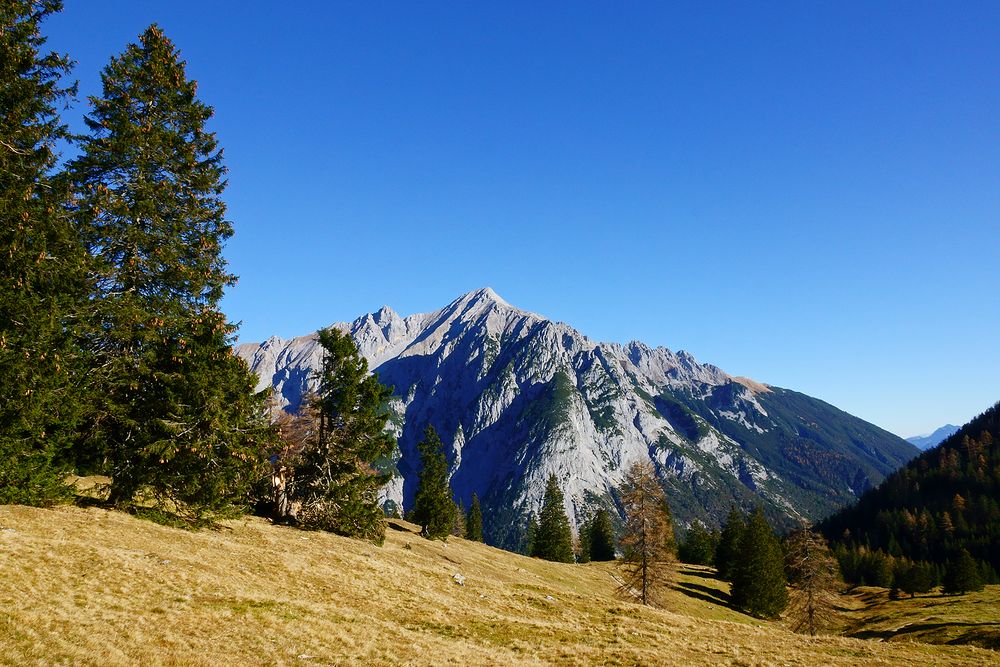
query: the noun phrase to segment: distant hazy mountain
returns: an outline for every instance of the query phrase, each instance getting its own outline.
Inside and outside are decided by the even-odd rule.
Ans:
[[[958,431],[960,427],[950,424],[946,424],[930,434],[910,437],[905,440],[922,450],[927,450],[937,445],[953,434]]]
[[[337,327],[350,332],[382,382],[395,386],[392,421],[400,451],[390,465],[396,475],[384,491],[386,503],[410,507],[415,490],[417,457],[415,447],[426,424],[432,424],[448,447],[452,487],[465,504],[474,491],[482,499],[486,537],[495,545],[517,548],[528,513],[539,511],[547,477],[554,473],[563,487],[568,515],[575,527],[596,505],[617,506],[617,489],[627,468],[638,459],[652,460],[666,488],[677,521],[687,523],[696,517],[716,526],[734,503],[747,507],[759,502],[773,518],[784,523],[817,518],[853,501],[918,452],[900,438],[812,397],[729,375],[717,367],[699,363],[689,354],[632,342],[626,345],[595,342],[571,327],[513,307],[487,288],[464,295],[439,311],[402,317],[387,307]],[[262,387],[273,385],[282,404],[293,409],[312,385],[312,373],[321,355],[314,334],[288,340],[273,337],[262,343],[241,345],[237,351],[260,377]]]

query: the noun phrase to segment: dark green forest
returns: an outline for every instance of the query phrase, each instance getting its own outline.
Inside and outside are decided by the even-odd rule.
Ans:
[[[878,487],[865,493],[855,505],[837,512],[819,524],[818,528],[833,544],[846,579],[855,583],[891,586],[905,583],[914,568],[921,578],[940,579],[946,588],[957,588],[949,579],[957,569],[968,569],[970,560],[974,562],[980,582],[995,583],[1000,562],[1000,407],[999,403],[971,421],[937,447],[927,451],[890,476]],[[901,572],[903,581],[895,581]]]
[[[396,445],[383,431],[387,417],[383,406],[390,390],[369,373],[352,340],[334,331],[318,332],[324,353],[317,398],[294,423],[272,424],[268,390],[256,392],[256,377],[232,349],[236,327],[220,310],[224,290],[236,282],[221,252],[234,230],[223,199],[227,170],[215,134],[206,128],[214,110],[198,99],[196,82],[188,77],[178,49],[157,25],[151,25],[101,70],[102,93],[87,99],[84,134],[72,134],[59,115],[75,99],[70,56],[46,51],[41,25],[63,5],[59,0],[19,0],[0,3],[0,234],[0,441],[0,503],[48,505],[73,499],[72,473],[107,476],[106,497],[86,499],[167,523],[195,527],[246,511],[274,495],[272,514],[283,520],[292,500],[301,506],[298,524],[381,541],[385,523],[375,494],[381,481],[369,465]],[[59,152],[70,145],[77,154],[67,162]]]

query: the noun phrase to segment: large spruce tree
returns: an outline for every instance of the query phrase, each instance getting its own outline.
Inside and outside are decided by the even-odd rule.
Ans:
[[[421,535],[431,539],[444,539],[450,534],[455,521],[456,509],[448,479],[448,466],[443,444],[433,426],[428,425],[425,430],[424,437],[417,446],[421,461],[418,485],[414,501],[413,521],[421,525]]]
[[[536,533],[534,537],[532,555],[546,560],[569,563],[574,562],[574,554],[572,533],[564,507],[564,497],[554,474],[548,478]]]
[[[48,504],[68,496],[69,491],[64,482],[67,451],[76,429],[80,408],[80,358],[73,334],[79,304],[85,300],[85,254],[65,210],[66,192],[62,182],[51,175],[57,160],[56,143],[67,135],[56,110],[72,93],[60,80],[71,69],[67,57],[42,51],[45,41],[40,32],[41,21],[62,7],[58,0],[13,1],[0,3],[0,467],[0,503]]]
[[[734,570],[740,558],[740,542],[746,527],[746,521],[744,516],[737,508],[732,507],[721,532],[714,556],[714,562],[720,578],[727,581],[732,581]]]
[[[235,328],[218,309],[224,288],[235,283],[221,254],[222,245],[233,233],[221,196],[225,187],[223,157],[213,133],[205,129],[213,109],[196,99],[196,83],[188,79],[179,52],[155,24],[102,71],[103,95],[89,98],[93,109],[85,119],[90,131],[70,169],[76,194],[75,212],[94,263],[96,287],[91,300],[93,312],[87,337],[100,399],[92,414],[89,441],[111,476],[111,501],[121,505],[146,497],[198,521],[241,504],[251,484],[261,473],[265,448],[273,436],[264,413],[264,394],[254,394],[256,379],[230,349]]]
[[[395,444],[393,437],[384,430],[389,416],[385,405],[393,389],[380,383],[376,375],[369,374],[367,362],[360,354],[352,338],[336,329],[328,328],[317,332],[318,341],[323,350],[321,367],[317,374],[319,385],[314,407],[318,422],[294,458],[291,486],[291,500],[301,505],[296,519],[306,528],[326,530],[347,536],[368,539],[380,545],[384,540],[385,528],[384,515],[378,503],[378,490],[386,481],[386,476],[377,473],[372,464],[390,455]]]
[[[732,568],[732,583],[731,596],[734,605],[752,615],[767,618],[777,618],[788,604],[783,553],[780,543],[764,515],[762,508],[758,506],[748,518],[738,544],[738,557]]]
[[[637,596],[643,604],[654,605],[659,602],[660,592],[666,584],[670,568],[675,560],[676,549],[671,514],[664,492],[656,476],[652,463],[645,460],[636,463],[628,469],[621,490],[621,497],[625,518],[625,522],[620,541],[622,550],[621,564],[624,575],[622,590],[627,594]]]

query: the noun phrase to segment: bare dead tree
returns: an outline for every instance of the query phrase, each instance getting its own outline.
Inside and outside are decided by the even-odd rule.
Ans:
[[[297,513],[296,505],[292,500],[295,496],[295,477],[293,473],[303,451],[316,444],[319,432],[319,417],[316,405],[316,395],[311,393],[303,396],[299,409],[294,414],[283,411],[278,412],[275,420],[282,448],[270,458],[271,466],[272,497],[274,508],[274,520],[280,522],[294,521]]]

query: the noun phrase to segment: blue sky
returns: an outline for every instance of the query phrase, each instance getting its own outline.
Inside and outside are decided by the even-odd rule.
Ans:
[[[569,323],[599,341],[639,340],[689,352],[729,372],[809,393],[905,437],[969,419],[1000,397],[1000,2],[523,3],[123,2],[68,0],[66,10],[46,23],[49,46],[72,55],[83,96],[64,118],[79,127],[85,95],[99,92],[99,71],[153,20],[179,47],[203,99],[217,110],[214,122],[230,171],[226,199],[236,231],[225,253],[240,281],[222,304],[247,341],[297,335],[389,305],[402,314],[433,310],[471,289],[489,285],[514,305]]]

